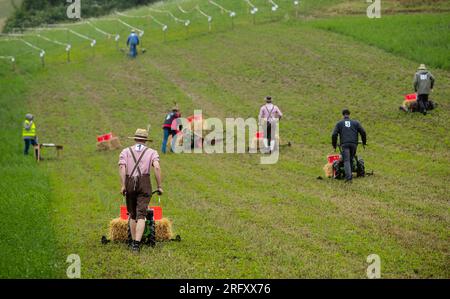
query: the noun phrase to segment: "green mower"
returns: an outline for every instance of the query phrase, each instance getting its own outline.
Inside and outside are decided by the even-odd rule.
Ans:
[[[335,179],[344,179],[345,177],[345,172],[343,156],[341,145],[339,143],[340,156],[339,160],[334,161],[332,165],[334,174],[333,177]],[[352,172],[356,173],[357,177],[365,177],[366,175],[365,164],[363,159],[358,157],[356,154],[351,162],[351,164]]]

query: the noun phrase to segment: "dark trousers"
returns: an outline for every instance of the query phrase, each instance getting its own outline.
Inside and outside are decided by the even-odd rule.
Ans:
[[[27,155],[28,155],[29,149],[31,144],[32,145],[34,146],[37,145],[36,140],[34,139],[26,139],[28,138],[24,139],[25,146],[24,149],[24,154]]]
[[[170,134],[172,137],[172,141],[176,133],[175,131],[168,127],[164,127],[163,129],[164,133],[163,137],[162,150],[163,153],[166,153],[166,150],[167,142]]]
[[[135,45],[130,45],[130,51],[129,56],[133,58],[135,58],[137,55],[137,46]]]
[[[270,123],[272,122],[267,122],[266,127],[265,136],[264,136],[268,141],[270,146],[270,141],[271,141],[275,139],[276,123],[277,122]],[[272,136],[272,129],[273,127],[273,132],[274,134]]]
[[[355,157],[357,149],[357,145],[352,143],[346,143],[341,146],[342,150],[342,154],[344,162],[344,167],[346,180],[351,180],[352,178],[352,174],[354,157]]]
[[[418,97],[417,101],[419,106],[419,112],[421,112],[422,113],[427,111],[428,103],[428,94],[419,94]]]

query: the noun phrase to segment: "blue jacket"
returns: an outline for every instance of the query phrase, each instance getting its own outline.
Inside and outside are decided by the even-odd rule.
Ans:
[[[139,45],[139,38],[137,34],[135,33],[131,33],[127,40],[127,46],[132,45],[130,46],[134,46]]]

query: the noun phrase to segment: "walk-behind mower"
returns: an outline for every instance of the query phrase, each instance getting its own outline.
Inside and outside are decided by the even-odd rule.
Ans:
[[[336,179],[345,179],[345,170],[342,150],[341,145],[338,145],[341,154],[336,154],[328,155],[327,160],[328,158],[328,164],[325,165],[324,169],[326,177],[332,177]],[[355,155],[353,160],[351,163],[352,172],[356,173],[357,177],[364,177],[367,175],[373,175],[373,171],[369,173],[366,172],[365,164],[363,159]]]
[[[166,218],[162,218],[162,207],[160,206],[147,207],[145,227],[141,242],[146,245],[154,247],[158,241],[181,241],[181,237],[178,235],[173,239],[172,222]],[[102,236],[101,240],[102,244],[106,244],[112,241],[125,242],[129,245],[132,241],[132,239],[129,221],[127,213],[126,206],[121,206],[120,218],[113,219],[110,223],[110,232],[109,230],[110,241],[106,236]],[[152,194],[159,192],[155,191]]]
[[[340,144],[338,145],[340,154],[339,155],[335,155],[335,159],[334,157],[332,164],[333,172],[333,178],[338,179],[344,179],[345,177],[344,159],[343,157],[342,148]],[[364,164],[364,160],[356,155],[355,156],[351,162],[351,164],[352,172],[356,172],[356,176],[359,177],[364,177],[366,174],[366,168]],[[340,157],[336,160],[336,156]]]

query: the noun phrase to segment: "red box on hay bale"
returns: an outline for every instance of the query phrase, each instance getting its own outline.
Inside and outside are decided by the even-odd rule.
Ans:
[[[408,101],[415,101],[417,98],[417,94],[415,93],[411,93],[413,94],[409,94],[405,95],[405,100]]]
[[[162,211],[162,207],[160,206],[150,206],[150,209],[153,210],[154,220],[161,220],[163,217]]]
[[[103,135],[103,140],[106,141],[111,139],[112,137],[112,133],[108,133],[108,134]]]
[[[340,159],[340,155],[338,154],[334,154],[332,155],[328,155],[327,160],[329,161],[327,162],[331,164],[335,161],[339,161]]]
[[[107,133],[109,134],[105,134],[103,135],[97,136],[97,140],[98,142],[102,142],[110,140],[113,136],[113,134],[111,133]]]
[[[124,220],[128,220],[128,218],[127,207],[125,205],[121,205],[120,208],[120,219]]]
[[[161,220],[163,217],[162,207],[160,206],[151,206],[150,209],[153,210],[154,218],[154,220]],[[128,220],[128,215],[127,208],[125,205],[121,205],[120,208],[120,219],[124,220]]]

